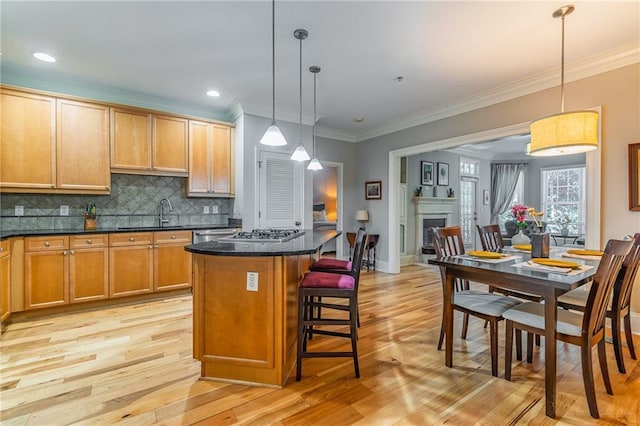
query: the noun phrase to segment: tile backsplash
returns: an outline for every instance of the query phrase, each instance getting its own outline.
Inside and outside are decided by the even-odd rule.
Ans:
[[[111,175],[111,195],[103,195],[7,194],[0,194],[0,230],[63,229],[83,229],[85,205],[96,204],[98,229],[139,226],[157,226],[159,222],[159,201],[165,197],[172,202],[173,211],[169,211],[165,204],[166,218],[170,220],[167,226],[188,225],[227,225],[227,219],[233,214],[234,198],[186,198],[186,178],[174,177],[116,174]],[[24,206],[24,216],[15,216],[15,206]],[[60,216],[60,206],[69,206],[69,216]],[[208,206],[209,214],[203,212]]]

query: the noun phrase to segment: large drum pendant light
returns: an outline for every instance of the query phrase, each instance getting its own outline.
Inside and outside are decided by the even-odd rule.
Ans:
[[[281,146],[288,145],[283,135],[275,120],[275,107],[276,103],[275,96],[275,0],[272,0],[272,122],[261,139],[259,144],[270,146]]]
[[[590,151],[598,148],[598,113],[594,111],[584,111],[564,112],[564,26],[565,16],[573,12],[575,6],[567,5],[555,11],[553,17],[562,19],[562,44],[561,67],[561,113],[537,119],[530,124],[531,140],[529,156],[551,156],[566,155]]]

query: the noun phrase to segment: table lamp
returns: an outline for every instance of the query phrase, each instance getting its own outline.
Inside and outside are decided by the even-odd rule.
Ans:
[[[364,230],[365,228],[365,224],[369,219],[369,215],[367,210],[357,210],[356,215],[356,220],[360,222],[360,228]]]

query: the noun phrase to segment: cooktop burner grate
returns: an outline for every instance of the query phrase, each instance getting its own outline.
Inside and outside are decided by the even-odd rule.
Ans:
[[[220,240],[235,242],[284,242],[298,237],[304,234],[304,231],[297,229],[255,229],[255,230],[244,232],[240,232],[233,236],[219,239]]]

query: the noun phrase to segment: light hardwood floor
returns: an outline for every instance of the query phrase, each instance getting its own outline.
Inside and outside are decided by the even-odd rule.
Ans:
[[[354,379],[351,359],[305,359],[301,383],[290,378],[285,389],[279,390],[199,380],[200,365],[192,359],[191,296],[185,296],[127,306],[27,320],[9,325],[1,341],[1,421],[3,425],[47,424],[164,424],[168,425],[269,424],[367,425],[396,424],[428,425],[437,424],[468,425],[549,424],[640,424],[640,362],[631,360],[625,347],[626,376],[618,373],[612,351],[608,344],[608,360],[615,396],[607,396],[596,364],[596,387],[601,419],[597,422],[589,416],[580,373],[580,355],[576,347],[558,344],[558,420],[544,417],[544,366],[537,347],[533,364],[514,362],[512,383],[503,379],[504,326],[500,326],[500,378],[493,378],[490,373],[489,336],[481,321],[472,318],[467,341],[459,339],[460,317],[456,317],[456,338],[454,342],[454,368],[444,367],[444,352],[436,350],[441,314],[441,290],[439,278],[429,266],[404,266],[400,275],[362,272],[360,302],[362,326],[359,333],[361,379]],[[348,342],[318,335],[311,344],[333,349]]]

